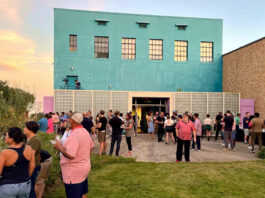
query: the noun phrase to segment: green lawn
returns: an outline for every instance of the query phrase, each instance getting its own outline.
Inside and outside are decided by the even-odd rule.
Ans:
[[[135,162],[132,160],[98,157],[92,157],[92,164],[93,168],[88,178],[90,191],[87,196],[91,198],[100,197],[106,197],[125,198],[158,197],[164,198],[171,197],[192,197],[196,198],[201,197],[234,197],[236,198],[241,197],[258,198],[265,197],[265,160],[241,162],[209,163],[145,163]],[[64,188],[62,184],[54,192],[46,194],[45,198],[61,198],[65,197]]]

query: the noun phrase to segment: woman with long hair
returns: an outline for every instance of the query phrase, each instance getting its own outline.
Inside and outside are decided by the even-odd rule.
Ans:
[[[31,147],[25,144],[26,138],[24,134],[22,133],[21,129],[17,127],[9,128],[6,135],[5,142],[9,147],[0,153],[0,187],[1,197],[29,197],[30,192],[31,188],[31,182],[30,177],[34,171],[35,165],[35,159],[33,151]]]
[[[129,113],[127,113],[126,118],[124,125],[125,134],[126,136],[126,140],[128,147],[128,151],[127,156],[131,156],[132,154],[132,148],[131,139],[134,133],[133,122],[133,120],[131,118],[131,114]]]
[[[169,136],[169,134],[171,138],[174,144],[175,144],[175,139],[173,135],[173,130],[175,130],[171,127],[175,124],[174,123],[173,121],[170,117],[168,113],[167,118],[165,121],[164,126],[166,133],[166,143],[164,144],[168,144]]]
[[[148,128],[148,135],[149,139],[154,138],[154,123],[153,112],[150,112],[147,120]]]

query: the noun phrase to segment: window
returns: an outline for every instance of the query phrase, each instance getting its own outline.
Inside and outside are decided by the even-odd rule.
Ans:
[[[188,50],[187,52],[188,48],[188,42],[186,41],[175,41],[175,47],[174,52],[175,50],[175,55],[174,60],[178,62],[186,62],[187,60]]]
[[[95,58],[109,58],[109,38],[107,37],[100,37],[96,36],[95,38],[94,45],[94,54]]]
[[[122,38],[122,59],[135,59],[136,50],[135,47],[136,39],[134,38]]]
[[[109,21],[107,20],[99,19],[94,20],[96,21],[99,26],[106,26]]]
[[[77,50],[77,35],[69,35],[69,51],[74,52],[78,51]]]
[[[162,60],[163,58],[163,40],[150,39],[149,42],[149,59],[152,60]]]
[[[140,21],[136,22],[139,26],[139,28],[147,28],[147,24],[148,25],[150,24],[147,22],[138,22]]]
[[[201,62],[213,62],[213,42],[201,42],[201,47],[200,45],[201,51]]]
[[[176,24],[176,25],[179,31],[180,30],[186,30],[187,26],[188,25],[180,25]]]

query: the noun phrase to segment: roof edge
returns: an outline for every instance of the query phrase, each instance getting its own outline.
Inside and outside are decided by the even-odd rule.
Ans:
[[[225,56],[229,54],[239,50],[248,46],[256,43],[264,39],[265,39],[265,36],[261,38],[249,43],[242,46],[231,51],[224,54],[222,55]]]
[[[175,16],[161,15],[149,14],[145,14],[129,13],[116,12],[102,11],[85,10],[80,9],[76,9],[60,8],[52,8],[55,10],[61,10],[83,12],[89,12],[100,13],[117,14],[126,14],[130,15],[145,16],[163,17],[182,18],[191,19],[195,19],[212,20],[219,20],[223,21],[223,19],[219,18],[207,18],[193,17],[189,17]]]

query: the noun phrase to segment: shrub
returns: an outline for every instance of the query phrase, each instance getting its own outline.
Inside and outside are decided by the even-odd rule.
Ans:
[[[258,153],[258,157],[264,159],[265,159],[265,148],[264,148]]]

